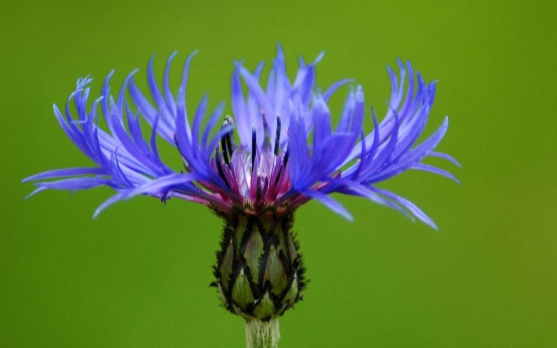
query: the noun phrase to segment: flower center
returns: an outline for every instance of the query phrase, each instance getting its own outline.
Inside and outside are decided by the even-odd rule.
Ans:
[[[281,144],[281,124],[280,117],[277,117],[276,136],[273,146],[271,146],[268,127],[264,127],[265,131],[264,144],[258,144],[256,130],[252,127],[252,137],[251,148],[236,145],[230,132],[223,135],[220,141],[220,146],[216,149],[213,161],[215,170],[234,194],[226,196],[235,205],[256,211],[265,206],[275,205],[291,188],[288,172],[289,151],[286,144]],[[223,123],[223,128],[233,124],[233,120],[228,116]]]

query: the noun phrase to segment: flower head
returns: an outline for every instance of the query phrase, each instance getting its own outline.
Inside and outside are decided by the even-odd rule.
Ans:
[[[398,62],[399,77],[389,68],[392,91],[387,113],[380,124],[372,108],[370,117],[374,127],[368,135],[364,131],[365,108],[363,88],[359,85],[350,89],[337,125],[333,125],[328,101],[338,88],[351,83],[348,79],[339,81],[322,92],[316,88],[315,67],[322,55],[309,64],[302,59],[294,80],[288,79],[282,47],[278,46],[278,52],[264,88],[261,83],[262,63],[252,72],[236,62],[231,84],[232,113],[223,118],[224,104],[217,105],[206,121],[208,102],[206,95],[189,116],[186,101],[186,90],[190,64],[195,52],[186,61],[179,90],[175,94],[169,87],[170,68],[174,55],[168,59],[161,89],[156,82],[152,58],[148,67],[149,97],[134,84],[135,71],[128,75],[115,98],[110,91],[111,72],[106,79],[100,96],[89,105],[89,78],[78,79],[76,89],[70,96],[63,112],[55,104],[54,112],[63,130],[77,147],[96,164],[92,167],[60,169],[46,172],[25,179],[38,187],[32,194],[48,189],[78,190],[107,185],[118,192],[97,209],[95,215],[113,203],[139,195],[150,195],[165,201],[173,197],[204,204],[223,217],[225,224],[221,246],[214,269],[215,281],[225,308],[247,320],[248,329],[263,337],[279,328],[276,319],[301,299],[305,284],[303,260],[292,231],[294,210],[313,198],[348,219],[352,216],[328,194],[339,193],[363,197],[401,212],[436,228],[435,223],[413,203],[375,185],[410,169],[427,171],[457,180],[451,173],[421,162],[428,156],[440,157],[458,164],[451,156],[433,151],[447,132],[448,118],[427,140],[417,143],[427,123],[435,93],[435,83],[426,83],[409,63]],[[162,160],[157,147],[158,137],[172,145],[183,162],[183,170],[174,170]],[[99,126],[99,109],[106,121],[107,131]],[[148,134],[140,128],[144,121],[151,126]]]
[[[434,227],[435,223],[413,203],[375,185],[410,169],[423,170],[455,179],[451,173],[421,162],[428,156],[440,157],[458,164],[451,156],[433,151],[447,132],[448,119],[424,142],[417,143],[426,125],[435,96],[436,82],[426,83],[410,64],[398,61],[399,75],[388,69],[393,87],[387,113],[380,124],[372,109],[370,120],[375,127],[368,135],[363,130],[366,109],[362,87],[358,85],[348,93],[338,124],[333,125],[328,101],[340,86],[352,83],[348,79],[337,82],[322,92],[316,88],[315,67],[322,55],[309,64],[301,58],[294,80],[288,79],[282,47],[278,46],[278,51],[265,86],[261,83],[262,63],[252,72],[236,62],[231,82],[232,98],[232,114],[223,118],[224,104],[219,104],[205,121],[208,113],[208,99],[204,96],[192,114],[186,104],[186,91],[190,64],[195,52],[185,62],[180,89],[175,94],[169,87],[170,66],[175,54],[168,59],[161,90],[157,83],[151,58],[147,73],[150,98],[135,85],[133,71],[125,80],[117,95],[113,98],[110,88],[111,72],[105,80],[100,97],[88,105],[91,78],[78,79],[75,91],[70,96],[63,112],[54,105],[54,112],[63,130],[76,146],[95,163],[94,167],[53,170],[30,177],[23,181],[34,181],[37,188],[32,194],[47,189],[82,190],[105,185],[118,192],[98,208],[95,215],[113,203],[142,194],[156,197],[164,201],[173,197],[204,204],[225,217],[237,211],[250,215],[260,215],[270,210],[278,216],[288,214],[309,200],[315,199],[346,218],[352,218],[345,208],[328,195],[334,192],[362,197],[394,209]],[[174,170],[162,160],[157,149],[158,136],[175,147],[184,164],[183,170]],[[99,109],[106,121],[108,131],[98,125]],[[141,118],[152,127],[148,133],[141,130]]]

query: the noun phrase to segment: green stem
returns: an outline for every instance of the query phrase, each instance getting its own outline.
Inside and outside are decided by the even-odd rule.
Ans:
[[[278,318],[274,318],[266,322],[255,319],[246,320],[246,344],[247,348],[278,348],[278,342],[280,338],[280,331]]]

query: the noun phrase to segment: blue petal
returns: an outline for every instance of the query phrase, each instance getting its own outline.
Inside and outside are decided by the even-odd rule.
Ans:
[[[103,175],[107,172],[102,168],[67,168],[65,169],[51,170],[38,174],[28,177],[22,180],[23,183],[31,181],[47,179],[59,177],[73,176],[94,174]]]
[[[68,190],[72,190],[87,189],[110,184],[110,181],[102,177],[83,177],[81,178],[77,178],[65,179],[57,181],[51,182],[46,182],[36,183],[35,186],[51,189]]]
[[[349,221],[353,221],[353,217],[342,205],[332,198],[326,194],[316,191],[308,190],[301,193],[312,198],[318,201],[336,213],[342,216]]]
[[[446,171],[436,167],[429,165],[421,163],[411,166],[411,170],[412,169],[420,170],[432,173],[446,177],[454,181],[460,185],[460,181],[452,174]]]
[[[180,185],[186,184],[196,180],[200,180],[200,175],[193,173],[188,174],[172,174],[157,179],[143,185],[139,187],[132,189],[125,195],[124,199],[129,199],[141,194],[150,194],[157,195],[164,191],[168,190],[175,186]]]
[[[326,103],[336,91],[339,88],[348,83],[353,82],[353,79],[345,79],[338,81],[329,87],[325,93],[323,95],[323,99],[324,99]]]
[[[250,144],[251,138],[251,126],[247,112],[247,108],[246,103],[242,89],[238,68],[236,68],[233,74],[232,79],[232,107],[240,138],[242,144],[246,146]]]

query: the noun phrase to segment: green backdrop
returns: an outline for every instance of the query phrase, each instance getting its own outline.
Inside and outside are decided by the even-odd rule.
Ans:
[[[557,347],[557,275],[556,182],[556,7],[549,1],[404,1],[344,1],[264,3],[260,1],[225,2],[155,1],[24,1],[1,4],[0,111],[1,196],[0,241],[0,347],[244,347],[244,322],[221,309],[216,291],[209,286],[214,255],[220,238],[221,222],[201,206],[174,200],[165,205],[147,196],[113,206],[93,221],[93,210],[112,193],[107,188],[74,194],[51,190],[26,201],[22,200],[33,188],[20,179],[43,170],[89,164],[86,158],[65,138],[52,113],[52,103],[63,104],[79,76],[94,76],[93,92],[98,94],[103,77],[114,67],[116,87],[133,68],[141,68],[137,80],[145,87],[145,66],[152,53],[157,53],[156,67],[160,77],[167,55],[178,49],[181,60],[194,49],[201,50],[193,64],[188,99],[194,102],[208,91],[211,107],[228,98],[233,59],[244,59],[249,67],[273,57],[277,40],[283,43],[291,75],[299,53],[311,60],[323,49],[327,55],[317,70],[321,87],[343,77],[353,77],[365,87],[366,99],[383,114],[390,89],[385,64],[396,64],[396,57],[410,59],[427,80],[439,79],[437,98],[428,129],[429,134],[449,114],[451,130],[439,148],[462,161],[463,170],[435,161],[458,175],[463,185],[426,173],[411,172],[382,185],[414,201],[439,223],[439,234],[422,224],[413,224],[400,214],[360,199],[339,197],[357,219],[351,224],[313,201],[298,212],[296,226],[311,280],[303,302],[281,320],[281,347]],[[180,75],[178,68],[173,75],[175,85]]]

